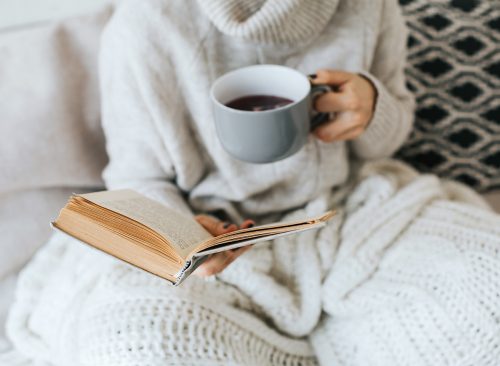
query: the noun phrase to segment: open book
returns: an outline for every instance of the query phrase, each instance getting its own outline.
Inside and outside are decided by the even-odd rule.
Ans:
[[[199,224],[193,217],[182,214],[144,196],[132,190],[116,190],[77,195],[72,195],[52,226],[91,246],[142,269],[165,279],[177,286],[210,254],[272,239],[281,236],[321,227],[335,213],[330,211],[320,216],[295,222],[270,224],[239,230],[214,237]]]

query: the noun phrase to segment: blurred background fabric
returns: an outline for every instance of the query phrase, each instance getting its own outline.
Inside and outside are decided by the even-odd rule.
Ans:
[[[434,173],[442,177],[460,181],[483,193],[500,188],[500,0],[399,0],[410,31],[408,42],[408,62],[406,70],[408,86],[416,97],[417,105],[414,129],[408,141],[397,155],[421,171]]]
[[[0,229],[2,236],[0,243],[0,351],[8,347],[4,332],[4,324],[8,307],[11,302],[18,272],[38,248],[46,242],[52,231],[49,225],[71,193],[97,190],[104,186],[100,176],[107,159],[104,147],[104,137],[101,129],[97,69],[97,57],[100,34],[111,13],[111,8],[93,1],[93,7],[83,6],[81,1],[41,1],[1,0],[0,7]],[[22,3],[26,8],[25,20],[5,4],[14,4],[14,10]],[[68,18],[69,14],[79,14]]]
[[[82,1],[74,0],[0,0],[0,30],[10,27],[24,27],[29,24],[41,22],[53,21],[80,14],[91,12],[103,5],[110,2],[109,0],[86,0]]]

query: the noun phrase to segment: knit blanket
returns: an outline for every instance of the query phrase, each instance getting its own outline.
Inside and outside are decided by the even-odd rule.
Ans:
[[[500,358],[500,254],[500,217],[488,210],[476,194],[457,183],[444,182],[431,175],[419,175],[409,167],[395,161],[383,161],[364,165],[352,187],[325,193],[302,208],[285,215],[283,221],[316,214],[334,206],[340,209],[340,214],[323,229],[277,239],[274,243],[256,246],[215,278],[204,280],[193,276],[177,289],[164,281],[106,256],[58,234],[41,250],[21,274],[15,302],[11,310],[7,330],[16,350],[0,357],[0,365],[26,365],[30,362],[43,365],[311,365],[497,365]]]

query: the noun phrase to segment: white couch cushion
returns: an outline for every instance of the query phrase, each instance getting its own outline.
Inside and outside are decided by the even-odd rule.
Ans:
[[[109,7],[87,15],[62,21],[0,32],[0,112],[0,231],[3,235],[0,239],[0,279],[26,262],[37,248],[45,242],[50,234],[49,222],[58,212],[70,193],[98,189],[103,186],[101,172],[107,161],[103,135],[100,125],[99,96],[97,73],[97,60],[100,34],[111,13]]]
[[[97,58],[100,33],[109,16],[109,8],[98,13],[53,24],[43,25],[0,33],[0,100],[1,119],[0,152],[1,161],[0,180],[0,193],[23,189],[69,186],[76,187],[101,185],[100,175],[106,160],[103,135],[101,131],[97,74]]]

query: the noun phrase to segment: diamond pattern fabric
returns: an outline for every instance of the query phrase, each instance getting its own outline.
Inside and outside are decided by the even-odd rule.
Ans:
[[[399,0],[409,28],[407,81],[417,100],[414,129],[409,139],[397,155],[421,171],[434,173],[442,177],[459,180],[482,192],[500,188],[500,1],[477,0]]]

